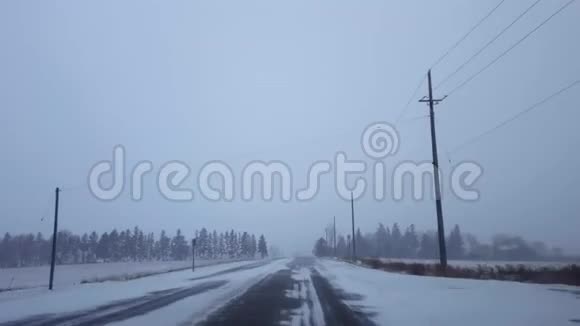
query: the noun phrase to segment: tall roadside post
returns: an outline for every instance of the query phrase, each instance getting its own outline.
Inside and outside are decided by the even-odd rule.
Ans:
[[[352,229],[352,254],[353,262],[356,258],[356,248],[355,229],[355,224],[354,207],[354,203],[353,194],[351,191],[351,209]]]
[[[196,271],[195,270],[195,250],[196,242],[196,238],[192,239],[192,272]]]
[[[53,290],[53,285],[55,265],[56,255],[57,234],[58,230],[58,217],[59,201],[59,197],[60,189],[57,187],[55,190],[55,203],[54,224],[53,229],[52,246],[51,263],[49,281],[49,290]]]
[[[435,124],[434,105],[438,104],[445,99],[445,97],[441,99],[434,99],[433,96],[431,70],[428,70],[428,98],[421,99],[420,102],[427,102],[429,106],[432,147],[434,176],[434,182],[436,201],[437,224],[438,230],[438,238],[440,263],[443,273],[446,273],[447,265],[447,257],[445,239],[444,223],[443,218],[441,196],[438,160]]]

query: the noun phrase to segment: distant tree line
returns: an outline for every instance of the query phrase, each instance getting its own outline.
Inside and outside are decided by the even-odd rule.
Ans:
[[[550,248],[541,241],[529,242],[520,237],[501,234],[493,237],[491,244],[480,243],[473,234],[463,234],[459,226],[455,225],[446,237],[446,246],[449,259],[488,260],[555,260],[564,258],[561,248]],[[439,247],[436,231],[418,232],[413,224],[402,230],[399,224],[395,223],[389,228],[380,223],[374,233],[362,234],[359,228],[355,235],[356,239],[355,243],[357,256],[365,257],[408,258],[431,259],[439,259]],[[313,252],[317,256],[333,256],[335,251],[333,240],[332,228],[328,227],[325,236],[316,241]],[[349,257],[352,252],[350,236],[336,235],[336,257]]]
[[[136,226],[133,230],[118,231],[114,229],[110,232],[105,232],[100,235],[95,232],[78,235],[66,230],[59,231],[57,235],[57,251],[56,260],[57,264],[70,264],[104,262],[168,260],[183,260],[190,259],[192,255],[191,239],[186,239],[179,228],[173,237],[169,237],[164,230],[160,232],[159,237],[155,237],[154,233],[145,233]],[[242,258],[266,257],[268,253],[266,239],[262,234],[257,241],[254,234],[243,232],[237,232],[233,230],[219,233],[215,231],[209,232],[205,227],[196,232],[196,257],[203,259]],[[6,233],[0,243],[0,267],[14,267],[35,266],[49,264],[51,258],[52,236],[46,239],[42,233],[14,235]]]

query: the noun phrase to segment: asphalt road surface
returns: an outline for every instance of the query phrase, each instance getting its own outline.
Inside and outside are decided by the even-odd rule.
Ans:
[[[314,268],[315,258],[307,257],[295,258],[286,268],[271,275],[252,287],[242,295],[211,315],[202,325],[213,326],[258,325],[274,325],[287,324],[297,317],[301,318],[299,325],[315,325],[319,324],[340,326],[374,325],[364,313],[350,309],[342,300],[347,299],[353,299],[346,294],[334,289],[327,280],[320,275]],[[320,304],[324,319],[317,321],[313,314],[296,316],[296,312],[305,303],[311,310],[315,304]],[[286,295],[297,288],[302,289],[314,288],[314,291],[299,291],[307,294],[294,297]],[[310,274],[310,278],[298,280],[292,275],[304,270]],[[312,287],[306,283],[312,280]]]
[[[374,325],[369,315],[355,309],[345,304],[344,299],[352,300],[357,298],[332,287],[331,283],[319,274],[315,268],[316,259],[310,257],[294,258],[283,268],[271,273],[230,300],[225,302],[202,321],[195,323],[208,326],[225,325],[337,325]],[[201,296],[228,283],[229,278],[236,273],[256,269],[272,263],[268,261],[249,264],[190,279],[195,284],[188,287],[172,288],[149,293],[142,297],[116,301],[89,309],[73,312],[38,315],[19,320],[11,321],[0,325],[101,325],[124,321],[140,316],[146,321],[148,313],[169,306],[191,296]],[[191,321],[181,324],[195,324]]]

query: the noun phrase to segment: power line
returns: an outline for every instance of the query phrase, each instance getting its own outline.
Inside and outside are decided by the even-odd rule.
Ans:
[[[501,31],[493,38],[481,48],[468,59],[460,65],[451,73],[445,77],[443,79],[435,88],[436,90],[454,76],[478,56],[486,49],[492,44],[516,23],[522,18],[542,0],[537,0],[525,10],[515,19]]]
[[[579,79],[564,87],[541,100],[530,106],[524,110],[519,112],[515,115],[482,133],[468,140],[454,148],[450,153],[453,153],[467,146],[488,135],[510,123],[516,120],[525,114],[535,109],[549,101],[573,87],[580,84],[580,79]]]
[[[447,160],[450,165],[452,164],[452,159],[450,153],[448,145],[447,147],[447,142],[443,141],[442,143],[441,138],[442,138],[440,135],[439,140],[440,145],[444,148],[443,149]],[[436,122],[439,122],[439,118],[436,116],[435,118]]]
[[[474,31],[486,20],[506,1],[502,0],[495,6],[481,19],[466,33],[457,41],[442,55],[437,59],[435,63],[431,65],[431,68],[435,67],[438,64],[445,58],[454,50]],[[422,86],[426,78],[423,76],[413,93],[404,106],[401,110],[395,121],[395,126],[399,123],[406,111],[414,100],[417,93]]]
[[[400,122],[401,123],[408,123],[413,122],[424,119],[429,117],[429,115],[427,114],[425,115],[417,116],[405,119]]]
[[[538,30],[554,17],[561,12],[576,0],[570,0],[551,15],[541,23],[529,32],[506,50],[485,66],[449,92],[448,95],[451,95],[457,91],[462,88],[474,79],[479,75],[492,66],[507,54],[519,45],[530,36]]]
[[[457,41],[442,55],[431,65],[431,69],[436,66],[454,50],[473,32],[486,20],[506,1],[502,0],[488,12],[488,13],[473,26]],[[426,78],[423,75],[423,77],[408,100],[404,106],[401,110],[395,121],[396,126],[400,121],[406,112],[410,105],[415,99],[416,94],[422,86]]]
[[[419,90],[422,86],[425,80],[425,76],[423,76],[412,94],[408,100],[405,105],[401,110],[395,121],[395,125],[397,125],[400,121],[404,115],[406,111],[414,100]]]
[[[41,217],[40,221],[42,222],[46,218],[47,218],[50,212],[50,209],[52,201],[52,192],[51,190],[48,196],[46,204],[41,212]]]
[[[502,0],[493,8],[480,20],[465,34],[455,43],[441,56],[437,59],[435,63],[431,65],[431,69],[437,65],[453,51],[474,31],[486,20],[506,1]]]

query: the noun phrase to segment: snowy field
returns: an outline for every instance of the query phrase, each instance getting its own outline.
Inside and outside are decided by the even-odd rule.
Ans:
[[[479,265],[490,266],[502,266],[511,265],[515,266],[520,265],[524,265],[531,268],[550,267],[559,267],[574,264],[580,264],[580,262],[569,262],[547,261],[496,261],[474,260],[449,260],[447,264],[458,267],[475,268]],[[426,264],[438,264],[440,260],[432,259],[412,259],[380,258],[380,261],[385,262],[419,263]]]
[[[331,260],[321,260],[316,268],[336,288],[344,290],[349,295],[346,302],[354,310],[362,310],[369,313],[376,313],[373,318],[380,325],[439,325],[443,326],[462,325],[503,325],[542,326],[573,325],[573,322],[580,322],[580,287],[557,285],[524,284],[515,282],[471,280],[416,276],[380,271]]]
[[[191,261],[153,261],[149,262],[130,262],[108,263],[65,265],[56,265],[55,272],[54,286],[59,287],[79,284],[83,281],[94,281],[98,279],[105,279],[110,278],[121,279],[141,274],[158,273],[183,268],[187,268],[191,266]],[[50,266],[46,266],[0,269],[0,290],[30,288],[37,287],[48,286]],[[196,265],[201,266],[225,262],[217,260],[196,260]]]

